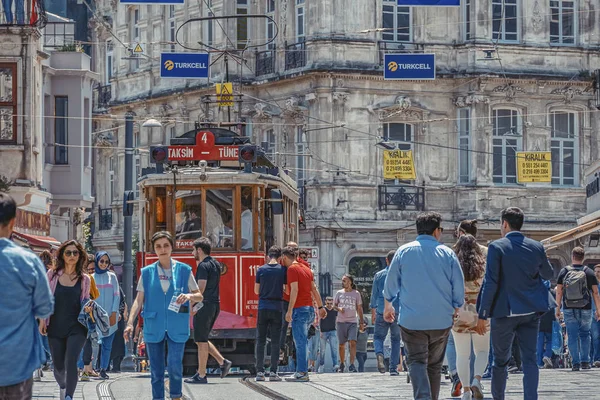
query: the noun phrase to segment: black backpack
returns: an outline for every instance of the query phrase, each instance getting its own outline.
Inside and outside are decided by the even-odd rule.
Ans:
[[[566,266],[567,272],[564,278],[563,284],[564,288],[564,302],[566,307],[571,308],[583,308],[590,303],[590,297],[587,283],[586,266],[581,269],[570,266]]]

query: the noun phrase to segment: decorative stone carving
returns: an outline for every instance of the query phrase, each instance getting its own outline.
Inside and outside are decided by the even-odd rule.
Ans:
[[[540,9],[540,5],[538,0],[535,0],[533,7],[531,24],[534,29],[535,33],[539,33],[544,26],[544,17],[543,17]]]
[[[160,105],[159,109],[159,113],[162,118],[163,116],[163,118],[167,116],[172,112],[173,108],[173,107],[168,104],[168,103],[164,103]]]
[[[522,87],[509,83],[504,85],[498,86],[493,89],[493,92],[498,93],[505,93],[506,99],[508,101],[513,101],[517,93],[525,93],[525,91]]]
[[[284,38],[288,36],[286,34],[287,30],[287,9],[288,3],[287,5],[287,0],[283,0],[281,3],[280,12],[280,24],[282,32]]]
[[[299,111],[300,106],[301,102],[300,98],[296,96],[291,97],[285,101],[285,106],[286,110],[293,111]]]
[[[576,95],[582,95],[583,91],[574,88],[570,86],[566,86],[566,87],[555,89],[550,93],[552,94],[563,95],[563,101],[567,104],[571,103],[571,102],[575,96]]]
[[[200,109],[198,117],[202,122],[212,122],[214,119],[214,112],[210,107],[207,114],[204,107]]]
[[[264,103],[256,103],[254,106],[254,117],[259,120],[268,121],[266,120],[271,120],[274,114],[271,109],[270,106]]]
[[[466,107],[475,104],[483,103],[485,104],[489,104],[489,98],[485,96],[481,95],[476,95],[472,94],[472,95],[463,96],[459,96],[454,99],[454,102],[455,106],[460,108],[462,107]]]
[[[348,93],[342,92],[333,92],[332,94],[332,98],[334,102],[338,102],[339,103],[344,104],[347,102],[348,98]]]
[[[383,103],[367,106],[368,111],[377,115],[380,121],[382,121],[393,118],[400,120],[417,122],[422,120],[422,112],[412,108],[412,102],[408,97],[402,96],[397,96],[393,103]]]
[[[189,116],[189,111],[187,107],[186,102],[185,96],[181,93],[177,95],[177,98],[178,106],[181,116],[185,117]]]
[[[339,77],[336,81],[336,87],[339,88],[343,88],[345,87],[345,83],[344,79],[340,78]]]

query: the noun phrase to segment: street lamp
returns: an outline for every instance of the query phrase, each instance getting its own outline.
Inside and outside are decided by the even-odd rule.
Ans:
[[[128,112],[125,116],[125,166],[124,189],[123,206],[124,228],[124,236],[123,281],[123,287],[127,306],[131,311],[131,306],[133,302],[133,273],[132,250],[132,242],[133,238],[132,231],[133,202],[134,198],[133,183],[133,158],[134,146],[133,139],[134,113]],[[136,372],[135,359],[133,355],[133,348],[131,340],[127,347],[127,356],[122,360],[121,367],[122,371]],[[162,127],[162,125],[157,119],[149,119],[142,124],[142,127]]]

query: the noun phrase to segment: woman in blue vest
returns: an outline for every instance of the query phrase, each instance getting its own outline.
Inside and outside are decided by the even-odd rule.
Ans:
[[[139,311],[143,309],[142,315],[144,319],[143,332],[151,368],[152,400],[164,400],[165,343],[168,345],[167,365],[170,381],[170,399],[180,399],[182,394],[183,357],[185,344],[190,334],[190,310],[189,301],[202,302],[203,298],[195,280],[190,266],[171,259],[171,254],[174,247],[174,240],[169,232],[162,231],[154,234],[151,240],[154,250],[158,257],[158,261],[143,268],[137,287],[137,295],[132,307],[128,323],[124,333],[125,340],[130,341],[133,330],[134,323]]]

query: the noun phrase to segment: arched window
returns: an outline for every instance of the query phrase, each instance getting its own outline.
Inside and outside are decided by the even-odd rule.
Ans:
[[[390,142],[396,144],[397,148],[401,150],[412,150],[413,132],[413,125],[404,123],[383,123],[383,134],[385,142]]]

